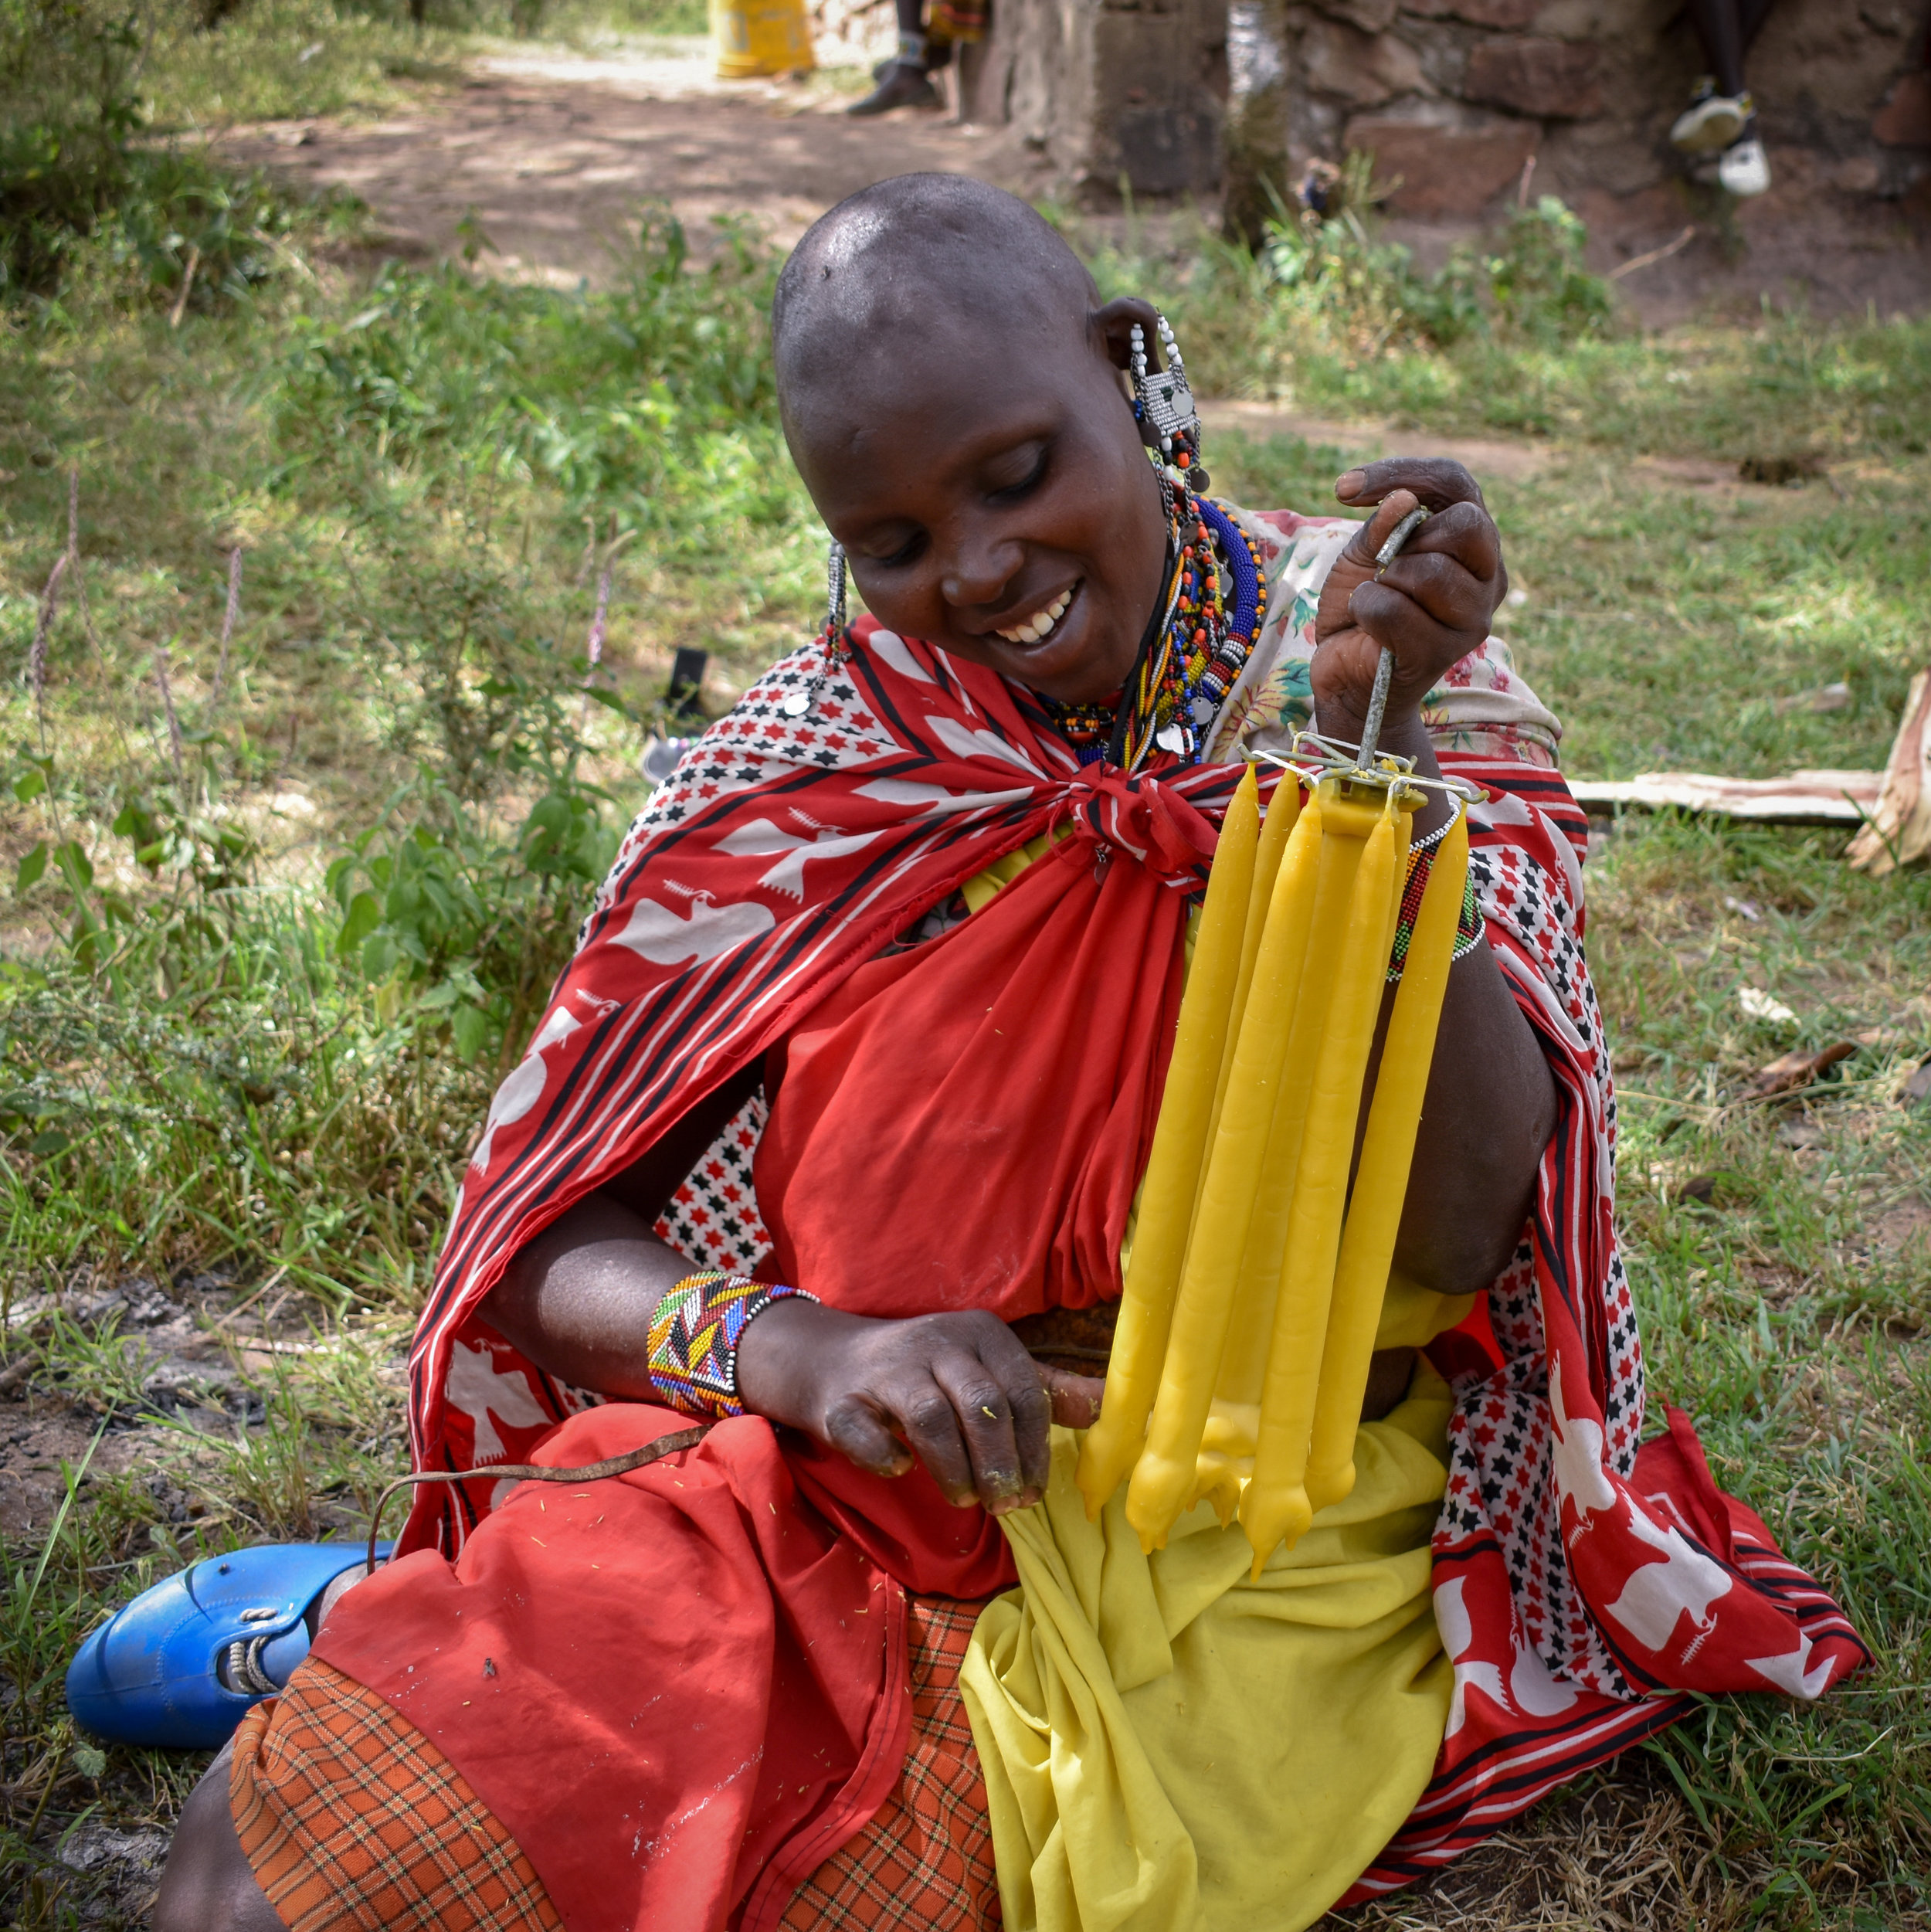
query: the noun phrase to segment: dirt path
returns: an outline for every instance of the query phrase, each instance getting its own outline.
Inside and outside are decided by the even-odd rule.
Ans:
[[[324,119],[236,128],[222,143],[237,159],[270,165],[315,188],[345,187],[368,202],[388,232],[411,252],[442,256],[458,246],[457,224],[470,214],[496,250],[488,264],[498,270],[570,285],[606,273],[610,242],[650,203],[668,204],[701,249],[711,240],[714,216],[747,215],[787,244],[827,205],[879,178],[921,168],[969,172],[1022,192],[1044,188],[1039,164],[1013,136],[954,125],[942,113],[907,113],[857,122],[842,113],[847,99],[822,76],[809,83],[721,83],[711,78],[707,42],[659,42],[662,53],[603,59],[538,51],[477,62],[467,86],[378,123],[358,125]]]

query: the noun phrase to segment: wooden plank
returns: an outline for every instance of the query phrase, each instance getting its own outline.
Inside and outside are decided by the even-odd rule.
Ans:
[[[1866,770],[1800,770],[1773,779],[1742,779],[1697,772],[1648,772],[1627,781],[1570,779],[1570,789],[1578,802],[1590,810],[1620,806],[1644,809],[1681,809],[1766,823],[1860,824],[1875,808],[1885,774]]]
[[[1918,673],[1912,683],[1903,719],[1885,772],[1880,798],[1868,822],[1848,849],[1852,865],[1881,878],[1899,864],[1909,864],[1931,854],[1931,668]]]

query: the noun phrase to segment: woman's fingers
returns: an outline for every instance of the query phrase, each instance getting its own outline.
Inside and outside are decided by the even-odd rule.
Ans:
[[[1431,511],[1439,512],[1464,502],[1481,508],[1485,501],[1479,484],[1462,463],[1449,458],[1398,457],[1385,459],[1349,470],[1337,480],[1335,492],[1341,501],[1356,508],[1380,502],[1396,490],[1407,490]]]
[[[1409,535],[1395,559],[1383,570],[1376,563],[1379,552],[1400,523],[1418,504],[1413,492],[1404,489],[1390,494],[1367,522],[1359,526],[1338,562],[1364,571],[1400,588],[1424,584],[1433,576],[1444,583],[1451,581],[1449,572],[1458,569],[1471,585],[1493,579],[1502,569],[1500,534],[1486,511],[1473,503],[1460,503],[1433,514]]]
[[[1405,487],[1392,491],[1349,543],[1324,589],[1318,630],[1328,633],[1357,626],[1395,651],[1403,676],[1430,678],[1479,642],[1507,586],[1498,533],[1485,510],[1464,501],[1434,514],[1412,532],[1398,555],[1383,568],[1375,560],[1392,532],[1416,504],[1414,493]]]
[[[906,1474],[912,1466],[913,1455],[894,1433],[886,1417],[879,1414],[865,1398],[854,1393],[839,1401],[826,1413],[823,1435],[830,1445],[857,1466],[880,1476],[894,1477]]]
[[[909,1373],[892,1404],[907,1445],[925,1465],[949,1501],[961,1507],[981,1499],[956,1403],[940,1378],[941,1360],[936,1359]],[[1010,1493],[1017,1493],[1016,1478]]]
[[[1492,518],[1479,504],[1463,502],[1434,513],[1411,535],[1396,559],[1384,574],[1384,581],[1393,579],[1403,567],[1432,557],[1458,566],[1472,578],[1485,582],[1494,578],[1503,567],[1500,534]]]
[[[806,1424],[857,1465],[883,1475],[901,1475],[918,1459],[951,1501],[962,1507],[979,1501],[996,1513],[1038,1501],[1049,1478],[1054,1404],[1031,1357],[1010,1328],[987,1311],[895,1321],[834,1316],[826,1326],[823,1357],[809,1377],[821,1392],[815,1421]],[[1101,1384],[1094,1383],[1093,1400],[1068,1394],[1067,1420],[1089,1423]]]
[[[1443,632],[1468,640],[1461,647],[1468,649],[1483,636],[1496,602],[1492,579],[1478,579],[1455,559],[1438,555],[1403,559],[1377,577],[1366,579],[1351,592],[1349,617],[1400,651],[1405,643],[1434,649]],[[1390,613],[1385,622],[1376,622],[1376,611]],[[1397,634],[1390,635],[1390,625],[1399,626]]]
[[[1023,1492],[1033,1500],[1043,1495],[1050,1474],[1051,1428],[1055,1418],[1052,1399],[1041,1380],[1037,1363],[1005,1323],[996,1321],[988,1341],[982,1346],[982,1357],[999,1377],[1013,1414]]]
[[[1345,564],[1358,570],[1374,569],[1376,556],[1403,519],[1422,504],[1413,492],[1403,489],[1391,491],[1383,498],[1369,520],[1358,526],[1337,562],[1337,569]]]
[[[1479,643],[1482,633],[1479,624],[1462,624],[1438,619],[1419,601],[1388,584],[1369,582],[1359,586],[1350,601],[1350,613],[1357,628],[1395,654],[1397,676],[1405,681],[1419,677],[1430,681]],[[1371,664],[1364,673],[1371,684],[1373,674]]]
[[[1105,1384],[1103,1379],[1083,1376],[1040,1363],[1036,1370],[1050,1402],[1052,1421],[1060,1426],[1078,1429],[1090,1428],[1098,1420]]]
[[[1036,1500],[1044,1490],[1049,1469],[1050,1405],[1023,1346],[995,1317],[972,1338],[977,1347],[949,1349],[935,1357],[932,1377],[952,1405],[970,1461],[972,1491],[994,1513]]]

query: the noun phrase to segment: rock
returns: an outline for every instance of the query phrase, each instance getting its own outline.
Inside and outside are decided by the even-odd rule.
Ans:
[[[1877,193],[1882,184],[1882,170],[1878,158],[1870,155],[1853,156],[1838,163],[1831,174],[1831,185],[1842,192],[1862,195]]]
[[[1469,100],[1493,104],[1538,117],[1583,119],[1603,111],[1603,94],[1596,79],[1599,51],[1593,46],[1549,39],[1525,38],[1487,41],[1474,51],[1468,63],[1464,91]]]
[[[1878,142],[1889,147],[1931,147],[1931,71],[1919,70],[1901,76],[1872,124],[1872,132]]]
[[[123,1868],[134,1879],[151,1882],[158,1879],[168,1848],[168,1835],[154,1828],[142,1828],[132,1832],[117,1831],[96,1820],[86,1820],[64,1839],[56,1855],[60,1862],[71,1869],[87,1873],[104,1866]]]
[[[1400,182],[1386,202],[1392,213],[1420,217],[1475,217],[1495,195],[1519,181],[1523,164],[1539,145],[1540,131],[1535,124],[1434,102],[1419,101],[1380,114],[1358,115],[1349,121],[1345,135],[1346,147],[1373,154],[1376,178],[1384,185]]]
[[[1478,25],[1505,29],[1520,29],[1530,25],[1542,9],[1543,0],[1400,0],[1401,12],[1426,18],[1454,18]]]
[[[1322,21],[1312,24],[1303,36],[1301,46],[1302,70],[1308,86],[1315,91],[1335,95],[1353,106],[1368,107],[1383,104],[1398,94],[1413,93],[1422,85],[1421,61],[1414,49],[1393,36],[1372,36],[1336,22]]]

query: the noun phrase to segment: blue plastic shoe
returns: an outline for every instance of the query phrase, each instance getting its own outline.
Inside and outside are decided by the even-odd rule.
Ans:
[[[144,1592],[87,1637],[69,1668],[66,1686],[68,1706],[80,1726],[102,1737],[137,1746],[210,1750],[225,1744],[250,1706],[279,1690],[308,1652],[311,1635],[307,1617],[330,1582],[362,1562],[365,1546],[344,1543],[272,1545],[242,1549],[198,1562]],[[378,1557],[386,1557],[392,1545],[378,1545]]]

